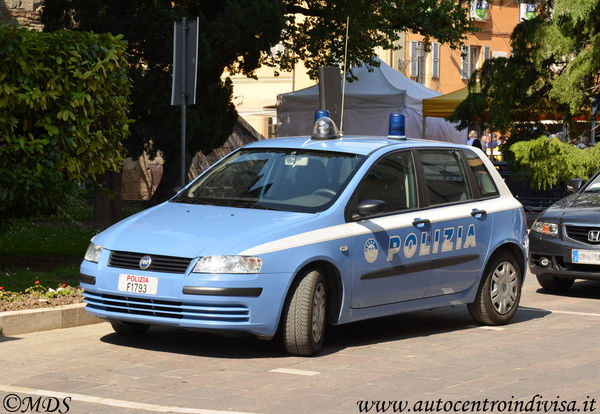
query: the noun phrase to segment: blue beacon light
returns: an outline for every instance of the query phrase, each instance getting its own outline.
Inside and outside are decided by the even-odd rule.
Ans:
[[[317,140],[323,140],[336,139],[340,138],[340,133],[336,126],[334,122],[329,116],[329,110],[317,110],[315,113],[315,120],[312,134],[310,139]]]
[[[330,117],[330,112],[327,110],[316,110],[315,112],[314,121],[316,121],[320,118],[325,117]]]
[[[405,128],[405,116],[401,113],[391,113],[389,121],[389,128],[388,137],[391,138],[402,139],[406,139]]]

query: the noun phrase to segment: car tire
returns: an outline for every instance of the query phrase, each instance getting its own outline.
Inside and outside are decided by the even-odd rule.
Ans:
[[[283,341],[286,349],[291,355],[310,356],[316,354],[321,348],[325,331],[327,302],[327,286],[325,278],[317,269],[303,273],[295,285],[284,310],[283,321]]]
[[[562,278],[557,277],[549,275],[536,275],[538,282],[544,290],[554,292],[559,291],[563,291],[568,289],[574,284],[574,279]]]
[[[110,321],[113,329],[117,334],[130,335],[141,335],[145,333],[148,329],[149,325],[145,324],[135,323],[120,321]]]
[[[471,315],[477,322],[488,325],[502,325],[508,323],[514,315],[518,307],[520,299],[523,276],[522,271],[514,256],[506,252],[492,258],[486,267],[474,302],[468,305],[468,309]]]

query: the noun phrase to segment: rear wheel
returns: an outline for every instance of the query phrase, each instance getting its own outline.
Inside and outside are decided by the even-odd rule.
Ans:
[[[111,325],[115,332],[119,334],[130,335],[141,335],[145,333],[148,329],[150,325],[144,324],[135,323],[120,321],[110,321]]]
[[[554,276],[546,275],[536,275],[538,282],[544,290],[551,291],[561,291],[569,289],[574,283],[574,279],[560,278]]]
[[[493,258],[487,265],[474,302],[468,305],[469,312],[474,319],[481,323],[491,325],[502,325],[508,323],[514,315],[518,307],[521,293],[521,286],[523,278],[522,271],[514,257],[510,254],[505,252]]]
[[[301,275],[299,281],[295,286],[290,298],[284,310],[283,319],[283,341],[287,351],[293,355],[311,356],[317,353],[321,348],[325,331],[327,300],[327,287],[325,278],[318,270],[312,270]]]

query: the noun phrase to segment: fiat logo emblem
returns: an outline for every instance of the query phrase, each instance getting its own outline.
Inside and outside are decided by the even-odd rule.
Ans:
[[[152,258],[150,256],[146,255],[141,258],[139,262],[139,268],[143,270],[145,270],[149,268],[152,262]]]

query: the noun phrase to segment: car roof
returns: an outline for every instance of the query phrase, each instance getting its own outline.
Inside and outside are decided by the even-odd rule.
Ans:
[[[245,148],[283,148],[287,149],[294,148],[309,150],[314,150],[351,153],[364,155],[368,155],[382,148],[387,147],[391,149],[413,148],[420,147],[447,147],[451,148],[466,147],[462,145],[453,143],[412,138],[404,139],[396,139],[378,136],[345,136],[339,139],[317,140],[306,137],[295,137],[275,138],[258,141],[246,145]]]

